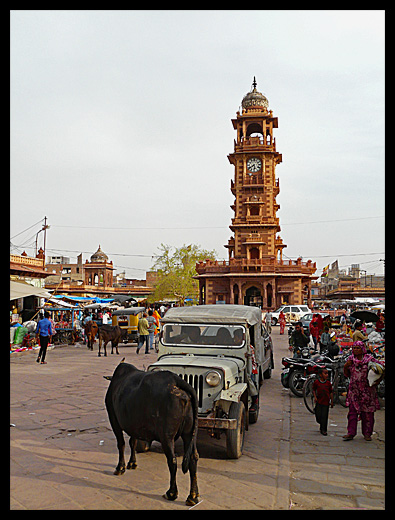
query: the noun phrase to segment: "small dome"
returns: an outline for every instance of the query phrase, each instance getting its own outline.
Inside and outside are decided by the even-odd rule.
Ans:
[[[264,107],[264,108],[268,109],[269,103],[267,98],[261,93],[256,90],[257,83],[254,76],[253,84],[252,85],[253,89],[248,93],[244,96],[241,104],[244,109],[251,107],[258,106]]]
[[[90,257],[90,261],[93,262],[106,262],[108,261],[108,257],[101,249],[100,244],[99,247],[97,251]]]

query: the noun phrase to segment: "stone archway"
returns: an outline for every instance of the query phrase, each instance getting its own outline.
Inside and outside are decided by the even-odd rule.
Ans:
[[[244,305],[248,305],[257,306],[261,308],[262,308],[262,306],[263,300],[261,291],[258,287],[254,286],[250,286],[245,292],[244,301]]]

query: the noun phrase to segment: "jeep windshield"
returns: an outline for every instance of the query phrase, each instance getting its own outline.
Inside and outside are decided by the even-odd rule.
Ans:
[[[181,324],[165,324],[163,328],[162,337],[162,343],[169,346],[180,345],[196,346],[200,347],[211,346],[240,348],[244,346],[245,340],[245,327],[238,325],[205,325],[195,324],[191,325]]]

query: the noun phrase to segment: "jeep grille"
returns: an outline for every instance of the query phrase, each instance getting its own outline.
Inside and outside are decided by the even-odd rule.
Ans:
[[[195,389],[198,399],[198,405],[200,409],[202,407],[203,397],[203,377],[202,375],[182,374],[178,374],[181,378],[189,384]]]

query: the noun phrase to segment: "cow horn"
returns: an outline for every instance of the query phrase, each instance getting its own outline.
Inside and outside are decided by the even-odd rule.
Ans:
[[[123,357],[120,363],[123,363],[124,362],[126,358],[124,357]]]
[[[112,380],[112,376],[103,376],[104,379],[112,381],[110,380]]]

